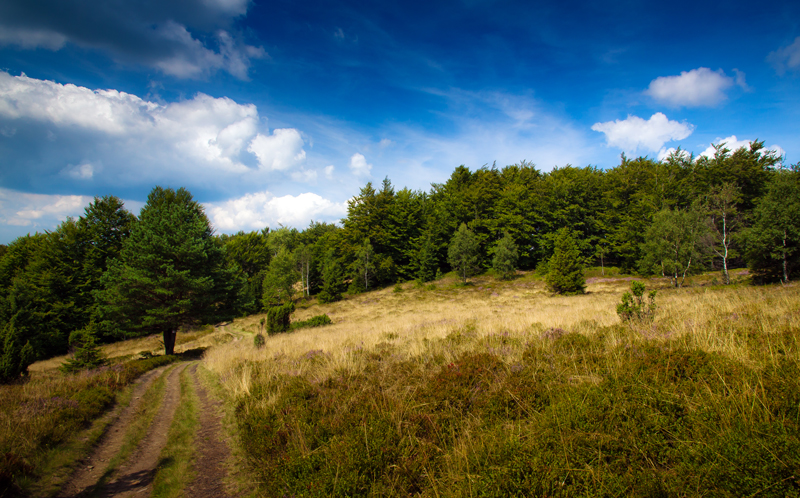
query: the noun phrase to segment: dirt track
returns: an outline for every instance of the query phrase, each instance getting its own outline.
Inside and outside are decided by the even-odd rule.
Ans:
[[[59,493],[60,498],[91,496],[113,497],[147,496],[151,494],[153,480],[158,470],[159,457],[167,441],[168,432],[176,412],[181,408],[180,383],[180,373],[187,368],[199,400],[198,413],[199,427],[195,436],[194,451],[195,478],[182,493],[186,496],[199,497],[213,497],[228,496],[224,484],[226,473],[224,463],[229,455],[228,445],[221,439],[222,432],[218,402],[212,398],[199,381],[197,371],[198,361],[170,367],[163,367],[149,372],[136,381],[131,402],[127,408],[114,410],[109,416],[113,419],[92,455],[83,462]],[[166,387],[162,401],[151,425],[135,450],[113,475],[106,477],[105,484],[99,482],[106,472],[109,461],[121,450],[127,430],[141,409],[142,396],[160,375],[166,375]]]

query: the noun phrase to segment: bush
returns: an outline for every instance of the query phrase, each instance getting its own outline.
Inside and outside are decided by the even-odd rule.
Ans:
[[[631,284],[631,291],[623,294],[621,303],[617,305],[617,313],[622,321],[630,321],[635,320],[652,322],[657,308],[655,301],[656,291],[652,291],[648,294],[647,303],[644,298],[645,286],[642,282],[634,281]]]
[[[64,372],[73,372],[84,369],[91,369],[99,367],[107,362],[97,345],[94,330],[94,324],[90,323],[87,327],[75,331],[70,334],[69,341],[70,345],[74,350],[73,357],[65,361],[60,368]]]
[[[549,261],[549,270],[546,277],[546,282],[549,289],[555,293],[568,295],[581,294],[585,292],[585,282],[580,252],[573,236],[567,228],[562,228],[556,234],[554,254]]]
[[[285,332],[290,328],[290,315],[295,309],[293,301],[281,306],[275,306],[269,309],[267,313],[267,333],[270,334]]]
[[[290,327],[292,330],[296,329],[317,327],[331,324],[333,323],[327,314],[315,316],[307,320],[291,323]]]
[[[263,347],[265,344],[265,339],[263,335],[264,334],[259,333],[254,336],[254,346],[259,349]]]

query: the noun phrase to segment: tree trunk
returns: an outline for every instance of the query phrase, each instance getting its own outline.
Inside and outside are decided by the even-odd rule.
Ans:
[[[172,355],[174,352],[174,348],[177,334],[177,330],[166,331],[166,329],[163,333],[163,339],[165,350],[165,355]]]

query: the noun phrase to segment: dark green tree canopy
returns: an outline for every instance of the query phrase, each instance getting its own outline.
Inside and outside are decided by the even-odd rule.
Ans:
[[[554,243],[554,251],[549,263],[549,271],[546,277],[547,286],[553,292],[560,294],[571,295],[584,293],[586,284],[584,278],[582,257],[574,237],[569,229],[565,227],[556,232]]]
[[[214,320],[225,314],[226,303],[231,297],[230,283],[232,276],[225,266],[222,249],[213,239],[211,226],[202,208],[185,189],[174,190],[157,187],[152,190],[136,224],[132,227],[130,237],[124,242],[120,260],[113,261],[103,279],[107,288],[100,293],[104,321],[114,323],[125,332],[136,334],[158,332],[163,334],[166,354],[173,354],[176,333],[180,328]]]
[[[467,283],[467,277],[473,274],[478,268],[478,253],[479,245],[477,237],[472,231],[468,229],[465,223],[462,223],[458,230],[454,235],[448,249],[448,259],[452,267],[461,275],[463,283]]]

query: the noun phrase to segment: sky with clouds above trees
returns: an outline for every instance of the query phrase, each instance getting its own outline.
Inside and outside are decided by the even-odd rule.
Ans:
[[[52,229],[68,215],[79,216],[93,196],[116,195],[136,214],[153,186],[187,187],[204,206],[217,231],[230,233],[285,225],[303,228],[312,220],[335,221],[346,215],[346,203],[365,183],[389,177],[395,185],[427,190],[432,182],[444,182],[455,166],[506,165],[528,160],[544,171],[563,165],[614,167],[622,154],[660,159],[679,147],[696,155],[712,153],[711,144],[723,141],[732,149],[758,139],[784,156],[786,165],[800,160],[800,3],[789,1],[750,3],[676,2],[513,2],[493,1],[397,2],[193,0],[151,2],[64,0],[4,0],[0,12],[0,244],[29,232]]]

